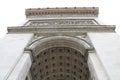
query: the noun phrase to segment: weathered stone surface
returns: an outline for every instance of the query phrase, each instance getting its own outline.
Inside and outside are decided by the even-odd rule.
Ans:
[[[77,16],[92,17],[97,17],[98,15],[98,8],[96,7],[81,7],[69,8],[65,7],[67,8],[41,8],[43,9],[38,8],[26,9],[26,16],[27,18],[34,17],[39,17],[37,16],[42,17],[52,17],[50,16],[55,17],[61,16],[59,17],[64,16],[73,16],[71,17]]]
[[[58,34],[61,33],[64,35],[66,35],[63,33],[73,33],[73,34],[77,33],[81,33],[94,32],[115,32],[115,26],[113,25],[61,25],[55,26],[52,25],[48,26],[24,26],[18,27],[20,26],[16,27],[8,27],[8,32],[11,33],[45,33],[49,34],[54,33]]]
[[[94,19],[89,19],[91,20],[87,19],[77,19],[79,20],[75,19],[55,19],[51,20],[47,19],[49,20],[32,20],[28,22],[29,23],[25,25],[30,26],[36,26],[49,25],[57,25],[55,26],[60,25],[97,25],[97,24]]]

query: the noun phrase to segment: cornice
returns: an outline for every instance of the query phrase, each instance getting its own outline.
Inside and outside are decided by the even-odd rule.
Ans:
[[[115,26],[113,25],[75,25],[69,26],[71,25],[67,26],[67,25],[62,26],[64,25],[60,26],[41,26],[43,27],[37,26],[20,26],[12,27],[8,27],[8,33],[49,33],[47,34],[52,33],[57,33],[55,34],[60,33],[66,33],[64,32],[71,33],[75,33],[84,32],[82,33],[87,32],[115,32]]]
[[[98,10],[100,10],[96,7],[75,7],[69,8],[71,7],[66,7],[64,8],[34,8],[26,9],[26,13],[25,13],[27,18],[33,17],[34,18],[36,16],[50,16],[48,15],[53,16],[51,15],[55,16],[59,16],[63,15],[67,16],[71,15],[72,16],[77,16],[92,17],[97,17],[98,15]]]

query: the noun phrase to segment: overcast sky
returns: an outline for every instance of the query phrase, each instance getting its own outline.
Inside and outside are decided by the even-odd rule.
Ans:
[[[98,18],[104,23],[108,25],[116,25],[116,31],[120,36],[120,21],[119,23],[120,15],[120,8],[119,10],[120,5],[120,1],[118,0],[0,0],[0,38],[6,34],[7,32],[7,27],[10,26],[16,26],[21,23],[25,20],[25,9],[28,8],[36,8],[53,7],[99,7],[99,16]]]

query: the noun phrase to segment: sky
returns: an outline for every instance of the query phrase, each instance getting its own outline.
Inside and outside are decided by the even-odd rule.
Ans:
[[[109,25],[116,25],[116,30],[117,34],[119,34],[120,36],[120,21],[119,23],[120,15],[120,8],[119,10],[120,5],[120,1],[118,0],[0,0],[0,38],[2,38],[7,32],[7,27],[13,26],[17,26],[22,23],[23,23],[26,18],[25,15],[25,9],[30,8],[42,8],[53,7],[51,8],[58,7],[99,7],[99,17],[98,17],[104,24]]]

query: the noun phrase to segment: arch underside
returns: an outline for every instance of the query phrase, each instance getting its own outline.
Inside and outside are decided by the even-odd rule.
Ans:
[[[39,37],[35,40],[31,42],[32,43],[28,45],[28,49],[30,49],[32,53],[33,62],[31,68],[32,80],[89,80],[89,71],[87,63],[88,55],[88,50],[92,49],[93,48],[90,43],[85,40],[81,38],[72,37],[68,36],[53,36],[49,37],[39,38]]]
[[[54,47],[48,48],[40,52],[38,55],[34,56],[33,65],[32,63],[31,72],[33,80],[89,80],[89,72],[87,62],[87,55],[82,55],[81,52],[75,49],[68,47],[63,47],[57,46],[59,47]]]
[[[33,54],[33,56],[37,56],[40,52],[49,48],[55,47],[59,47],[57,46],[62,47],[68,47],[78,50],[80,52],[81,52],[82,55],[85,55],[87,52],[87,50],[92,49],[93,49],[93,48],[90,43],[85,40],[81,38],[72,37],[68,36],[51,36],[53,37],[49,37],[39,38],[32,42],[31,43],[30,45],[29,43],[28,49],[32,50]]]

